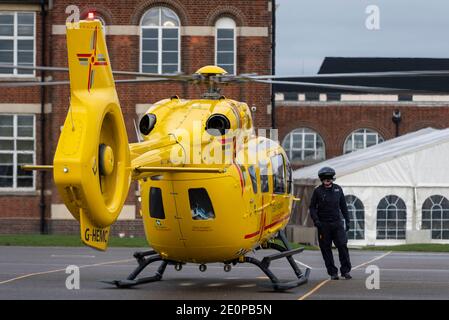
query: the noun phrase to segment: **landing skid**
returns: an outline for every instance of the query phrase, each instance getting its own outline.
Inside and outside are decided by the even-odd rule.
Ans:
[[[271,287],[277,291],[283,291],[291,289],[307,283],[310,273],[310,269],[306,268],[305,272],[303,273],[294,260],[292,256],[301,253],[304,249],[303,247],[292,249],[286,237],[284,230],[281,230],[278,234],[277,238],[282,242],[284,246],[271,242],[267,243],[265,248],[260,247],[257,249],[273,249],[279,251],[279,253],[264,257],[262,260],[250,257],[244,257],[244,262],[250,263],[259,267],[271,281]],[[295,274],[296,278],[295,280],[287,282],[281,282],[272,272],[269,267],[272,261],[286,257]]]
[[[264,249],[273,249],[280,252],[265,257],[261,260],[251,257],[245,256],[229,262],[235,265],[238,263],[250,263],[260,268],[271,281],[270,287],[277,291],[283,291],[288,290],[306,283],[310,273],[309,267],[303,273],[294,260],[292,256],[302,252],[305,248],[292,249],[286,238],[284,230],[279,232],[277,239],[283,243],[283,246],[279,244],[270,242],[265,245],[267,246],[257,248],[257,250]],[[120,280],[102,281],[102,282],[114,285],[118,288],[129,288],[138,285],[157,281],[161,280],[168,264],[180,265],[177,262],[164,260],[155,250],[143,252],[136,252],[134,255],[137,261],[138,265],[134,271],[124,280]],[[288,282],[281,282],[270,269],[270,265],[272,261],[277,260],[282,258],[286,258],[295,273],[296,279]],[[138,278],[137,277],[148,265],[158,261],[162,261],[157,271],[153,276]]]

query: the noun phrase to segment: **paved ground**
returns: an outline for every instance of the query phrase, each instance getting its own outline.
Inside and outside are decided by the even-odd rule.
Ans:
[[[0,299],[174,299],[178,300],[187,299],[242,299],[249,300],[282,299],[290,300],[305,299],[449,299],[449,254],[425,253],[396,253],[361,251],[351,251],[351,257],[354,269],[352,273],[354,280],[329,281],[324,269],[320,253],[316,251],[308,251],[296,256],[297,261],[312,268],[309,283],[283,293],[274,292],[263,287],[268,281],[258,269],[250,265],[234,266],[230,273],[224,273],[222,264],[209,265],[207,272],[200,273],[197,265],[186,265],[181,272],[177,272],[169,265],[163,281],[148,284],[132,289],[117,289],[98,281],[104,279],[124,279],[134,267],[136,263],[129,258],[135,250],[128,248],[111,248],[105,254],[86,248],[0,247]],[[67,276],[65,270],[68,265],[76,265],[80,267],[80,290],[67,290],[65,284]],[[373,264],[379,268],[379,289],[368,290],[366,286],[367,268]],[[277,261],[272,264],[273,271],[282,279],[292,279],[291,269],[285,261]]]

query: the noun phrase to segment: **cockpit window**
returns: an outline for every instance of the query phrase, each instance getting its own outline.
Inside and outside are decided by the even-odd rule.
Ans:
[[[268,167],[266,163],[260,162],[259,161],[260,173],[261,189],[262,193],[270,192],[269,191],[268,172]]]
[[[192,217],[193,220],[210,220],[215,218],[214,210],[210,199],[207,192],[205,188],[197,188],[193,189],[188,189],[190,205]]]
[[[151,187],[150,190],[149,204],[150,206],[150,217],[152,218],[161,219],[165,219],[165,214],[163,205],[161,189],[155,187]]]
[[[271,161],[273,173],[273,192],[276,193],[285,193],[286,188],[285,187],[285,180],[284,160],[281,154],[279,154],[272,157],[271,156]]]
[[[248,170],[251,180],[254,193],[257,193],[258,191],[257,182],[256,171],[253,165],[252,165],[248,167]]]

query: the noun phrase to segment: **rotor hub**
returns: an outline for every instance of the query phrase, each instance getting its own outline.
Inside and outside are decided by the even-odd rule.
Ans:
[[[110,175],[113,171],[114,167],[114,154],[113,150],[110,146],[103,144],[100,145],[99,154],[99,164],[100,174],[104,176]]]

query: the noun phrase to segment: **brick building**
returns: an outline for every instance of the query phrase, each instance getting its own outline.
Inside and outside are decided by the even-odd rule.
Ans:
[[[299,88],[292,86],[276,85],[276,126],[279,130],[279,138],[287,152],[294,167],[301,167],[373,145],[400,135],[428,127],[439,129],[449,128],[449,77],[444,75],[420,77],[390,77],[384,76],[365,78],[360,77],[346,78],[329,78],[314,80],[320,82],[363,86],[411,89],[407,92],[368,94],[308,87]],[[449,59],[405,58],[326,58],[317,74],[431,70],[449,70]],[[308,81],[306,77],[289,81]]]
[[[69,0],[45,1],[34,0],[6,1],[0,0],[0,63],[27,65],[67,66],[65,23],[69,15],[77,12],[71,5],[76,5],[81,19],[93,11],[105,26],[106,40],[113,70],[153,72],[175,72],[192,73],[202,66],[212,64],[221,65],[231,73],[248,73],[271,74],[271,0],[219,0],[215,1],[199,0],[123,0],[73,1]],[[60,199],[53,182],[51,173],[25,173],[18,168],[22,163],[51,164],[60,132],[69,104],[69,86],[43,87],[0,88],[0,233],[38,233],[43,229],[50,233],[76,233],[79,229]],[[177,95],[183,98],[198,98],[203,89],[190,85],[178,83],[148,84],[119,84],[117,89],[130,141],[137,141],[133,122],[153,103],[168,96]],[[254,115],[256,127],[269,127],[271,123],[270,108],[271,86],[263,84],[245,84],[240,86],[231,85],[223,89],[224,95],[257,107]],[[133,186],[130,191],[126,204],[117,224],[113,228],[114,233],[123,232],[129,235],[142,235],[139,211],[137,188]],[[0,69],[0,81],[40,81],[43,77],[47,80],[65,80],[69,76],[63,73],[5,69]]]

